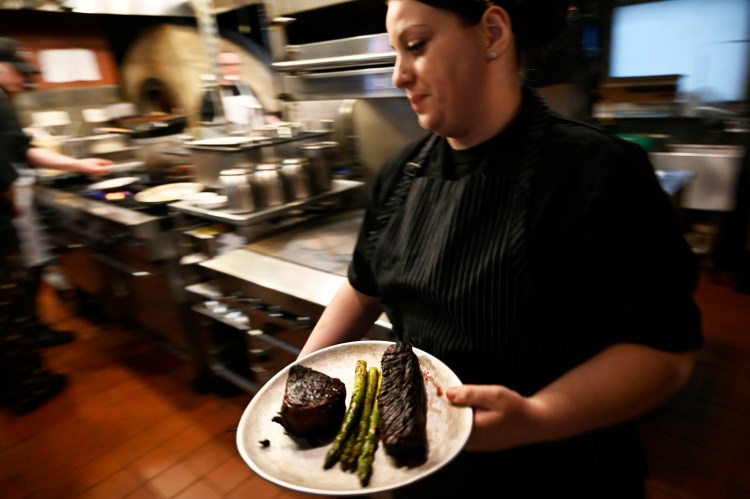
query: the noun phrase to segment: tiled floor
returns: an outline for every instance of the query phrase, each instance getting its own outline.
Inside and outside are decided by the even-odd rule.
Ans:
[[[140,332],[121,325],[95,323],[76,314],[75,308],[46,287],[43,294],[47,319],[61,329],[75,330],[78,341],[44,351],[51,367],[70,376],[70,385],[63,393],[33,413],[19,418],[0,412],[0,498],[198,498],[292,499],[316,497],[281,489],[254,475],[237,454],[234,429],[251,396],[243,393],[228,398],[198,393],[189,388],[192,375],[190,367],[157,347]],[[649,498],[750,497],[750,401],[747,376],[750,363],[750,295],[738,295],[727,285],[704,277],[697,295],[705,314],[707,344],[693,382],[667,406],[644,419],[642,426],[653,474],[649,487]]]
[[[0,498],[181,498],[262,498],[287,499],[312,496],[285,491],[254,475],[241,459],[235,447],[235,428],[250,396],[242,393],[228,398],[196,393],[189,386],[193,376],[189,367],[149,341],[137,330],[111,324],[101,326],[77,315],[72,304],[60,300],[56,293],[46,288],[44,294],[46,315],[58,328],[76,331],[77,339],[74,343],[44,350],[44,355],[52,368],[69,376],[70,384],[64,392],[33,413],[18,418],[0,412]]]
[[[649,484],[649,499],[684,498],[715,498],[750,499],[750,295],[735,293],[725,277],[719,278],[714,274],[704,274],[696,295],[702,310],[705,342],[699,356],[693,376],[686,386],[660,409],[643,418],[640,425],[651,472]]]

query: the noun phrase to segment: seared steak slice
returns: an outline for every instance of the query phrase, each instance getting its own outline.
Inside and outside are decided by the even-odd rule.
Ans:
[[[344,383],[337,378],[333,378],[323,373],[301,365],[295,364],[290,368],[286,383],[284,397],[280,412],[272,420],[282,425],[289,434],[299,437],[316,438],[322,438],[334,435],[342,422],[345,410],[346,389]]]
[[[425,387],[419,361],[408,343],[397,343],[388,347],[381,358],[382,378],[378,401],[381,418],[381,439],[388,454],[398,459],[425,459],[427,454],[426,418],[427,402]]]

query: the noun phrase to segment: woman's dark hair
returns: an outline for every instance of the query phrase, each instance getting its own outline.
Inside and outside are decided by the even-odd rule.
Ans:
[[[468,24],[477,24],[488,7],[493,4],[504,8],[510,16],[518,49],[522,53],[526,53],[543,48],[555,41],[565,27],[568,15],[569,0],[496,0],[492,1],[482,0],[416,0],[427,5],[454,13]]]

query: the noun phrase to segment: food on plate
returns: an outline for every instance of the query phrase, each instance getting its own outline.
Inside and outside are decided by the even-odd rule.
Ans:
[[[366,361],[358,359],[355,370],[354,390],[345,416],[340,429],[324,461],[324,469],[329,469],[339,462],[342,469],[356,474],[362,486],[368,486],[372,473],[372,466],[378,441],[379,412],[377,408],[377,397],[380,386],[381,372],[377,367],[372,367],[368,370]]]
[[[380,370],[381,391],[385,379],[380,365],[385,349],[394,342],[362,340],[333,345],[289,365],[262,387],[249,403],[237,427],[237,447],[243,459],[258,476],[289,489],[322,497],[367,495],[400,488],[419,480],[445,465],[461,451],[471,431],[472,419],[472,407],[452,405],[444,396],[437,395],[433,385],[456,386],[462,383],[446,365],[426,352],[413,348],[424,376],[424,388],[427,395],[429,416],[427,420],[429,451],[427,460],[393,458],[381,448],[382,425],[379,431],[377,423],[382,419],[376,389],[367,434],[357,461],[357,469],[348,473],[340,469],[339,460],[329,469],[324,468],[324,460],[335,439],[335,433],[326,438],[298,438],[287,432],[284,427],[271,420],[278,414],[284,397],[290,369],[299,363],[345,382],[346,392],[345,403],[349,402],[355,390],[355,369],[358,359],[366,362],[367,378],[374,374],[372,367]],[[364,397],[367,401],[367,385],[363,385]]]
[[[355,369],[355,376],[354,387],[349,404],[338,432],[334,440],[325,457],[323,467],[326,469],[333,467],[340,458],[349,437],[356,430],[366,395],[367,371],[367,362],[363,360],[358,360]]]
[[[381,418],[381,437],[386,453],[398,460],[426,460],[428,447],[426,425],[427,397],[419,361],[410,344],[402,342],[391,344],[385,351],[381,360],[382,378],[380,391],[377,399]]]
[[[370,418],[377,393],[380,371],[375,367],[371,367],[367,374],[365,399],[361,414],[356,428],[352,433],[349,438],[340,459],[341,468],[347,471],[356,471],[358,459],[361,453],[363,444],[369,428]]]
[[[368,427],[363,442],[361,452],[358,458],[356,472],[362,486],[367,486],[371,477],[375,451],[376,451],[379,439],[380,415],[377,400],[377,394],[381,386],[382,374],[376,369],[378,374],[375,395],[372,405],[372,410],[369,417]]]
[[[286,382],[283,402],[279,414],[271,420],[284,427],[289,434],[297,437],[316,438],[323,438],[332,436],[341,424],[346,407],[346,388],[342,381],[310,368],[297,364],[290,368]]]

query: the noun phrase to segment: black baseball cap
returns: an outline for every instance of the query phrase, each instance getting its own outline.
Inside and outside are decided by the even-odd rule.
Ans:
[[[28,62],[24,54],[20,49],[20,45],[16,40],[8,38],[0,37],[0,62],[9,62],[21,73],[26,75],[30,74],[39,73],[39,68]]]

